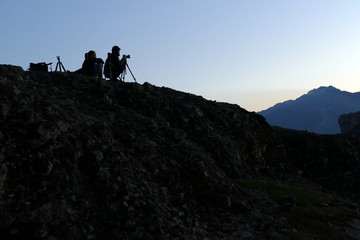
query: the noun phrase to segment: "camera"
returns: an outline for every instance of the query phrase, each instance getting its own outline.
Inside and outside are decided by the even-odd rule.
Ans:
[[[123,58],[130,58],[130,55],[123,55]]]

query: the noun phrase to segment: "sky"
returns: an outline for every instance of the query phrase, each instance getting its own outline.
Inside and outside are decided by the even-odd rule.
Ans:
[[[209,100],[233,103],[249,111],[257,111],[264,110],[280,102],[297,98],[315,88],[331,85],[345,91],[360,92],[360,1],[356,0],[183,0],[64,0],[60,1],[42,0],[1,0],[0,31],[0,63],[21,66],[24,70],[28,69],[30,62],[51,62],[54,71],[59,56],[66,70],[74,71],[80,68],[84,59],[84,54],[90,50],[96,51],[98,57],[105,60],[113,45],[119,45],[122,54],[131,54],[128,64],[139,84],[147,82],[160,87],[162,86],[202,96]],[[126,81],[133,81],[131,75],[127,74]]]

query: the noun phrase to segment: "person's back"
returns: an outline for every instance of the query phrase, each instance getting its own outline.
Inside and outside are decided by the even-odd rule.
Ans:
[[[100,58],[97,58],[96,55],[95,51],[90,50],[86,55],[85,53],[85,59],[82,65],[82,67],[81,72],[86,75],[91,76],[96,76],[100,78],[102,78],[102,69],[104,61]]]
[[[86,55],[85,59],[82,65],[82,73],[86,75],[89,75],[90,76],[94,74],[93,70],[95,63],[94,59],[90,58],[86,53]]]

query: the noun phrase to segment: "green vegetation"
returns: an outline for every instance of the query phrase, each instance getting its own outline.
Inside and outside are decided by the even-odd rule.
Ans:
[[[275,217],[285,217],[290,225],[294,227],[297,231],[295,234],[296,240],[305,240],[310,238],[323,239],[334,239],[344,237],[340,229],[333,226],[342,226],[347,221],[355,217],[354,212],[349,209],[334,202],[325,194],[316,190],[312,186],[306,185],[299,185],[295,186],[251,180],[241,180],[240,183],[243,187],[259,190],[268,194],[271,199],[279,204],[278,208],[270,210],[269,214]]]

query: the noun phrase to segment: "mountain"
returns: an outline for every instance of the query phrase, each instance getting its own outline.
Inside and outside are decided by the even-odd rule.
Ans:
[[[277,104],[269,109],[259,112],[263,116],[264,116],[270,125],[299,130],[305,130],[321,134],[335,134],[340,133],[340,128],[338,124],[338,118],[343,114],[359,111],[360,109],[360,92],[354,93],[339,90],[331,86],[327,87],[322,87],[310,91],[306,94],[296,99]]]
[[[27,72],[16,66],[0,65],[0,239],[45,239],[49,240],[116,239],[296,239],[360,239],[360,222],[358,213],[360,192],[360,140],[346,135],[319,135],[307,132],[271,127],[261,115],[249,112],[236,105],[209,101],[199,96],[149,84],[143,84],[107,81],[68,72]]]

